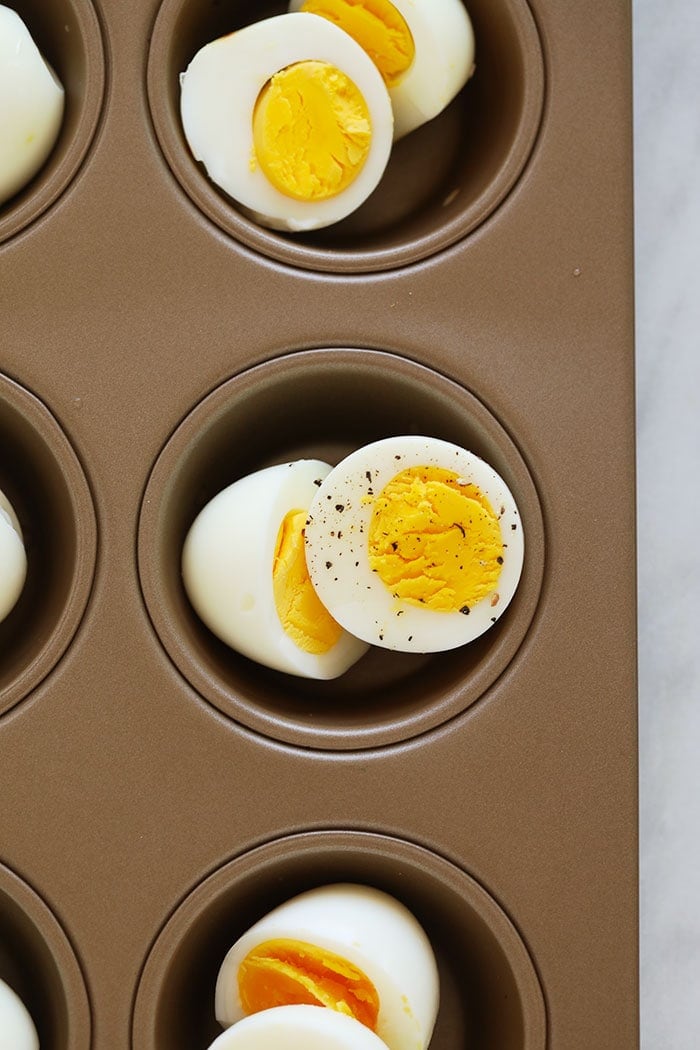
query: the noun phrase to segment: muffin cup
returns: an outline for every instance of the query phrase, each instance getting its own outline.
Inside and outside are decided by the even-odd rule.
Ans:
[[[50,909],[32,889],[14,873],[0,863],[0,978],[16,992],[27,1008],[35,1025],[42,1050],[89,1050],[91,1025],[88,997],[79,964],[64,931]]]
[[[223,865],[190,893],[166,922],[146,960],[135,1001],[132,1050],[205,1050],[221,1030],[214,1019],[214,990],[218,969],[233,942],[268,911],[299,893],[324,884],[352,881],[381,889],[405,903],[424,928],[437,958],[440,980],[440,1007],[431,1045],[442,1050],[460,1050],[469,1045],[484,1050],[545,1050],[546,1024],[543,996],[533,963],[516,927],[492,896],[462,869],[425,848],[390,836],[350,831],[305,832],[270,842]]]
[[[62,125],[56,142],[47,160],[30,182],[9,200],[0,205],[0,245],[36,219],[60,197],[77,173],[91,144],[101,112],[106,76],[101,30],[95,10],[90,0],[53,0],[50,4],[42,0],[12,0],[10,5],[22,18],[39,50],[61,81],[65,94],[65,107]]]
[[[169,655],[194,688],[225,714],[255,730],[296,745],[348,749],[388,744],[414,736],[453,718],[477,700],[507,667],[528,631],[538,600],[544,564],[543,522],[535,486],[515,444],[487,408],[468,391],[426,367],[383,352],[351,349],[318,349],[296,353],[262,364],[228,381],[199,403],[179,426],[159,456],[145,490],[139,530],[139,564],[143,593],[155,628]],[[513,492],[523,522],[526,549],[524,570],[514,600],[497,624],[470,645],[445,653],[418,655],[373,649],[342,677],[324,683],[280,674],[249,661],[219,641],[198,618],[187,599],[181,577],[181,551],[187,531],[200,509],[219,491],[238,478],[266,466],[308,457],[335,463],[353,449],[385,436],[412,433],[442,438],[472,450],[497,470]]]
[[[9,710],[43,680],[63,655],[81,621],[91,589],[96,555],[96,521],[89,487],[73,447],[48,409],[31,393],[0,374],[0,487],[11,501],[20,522],[28,561],[27,578],[17,604],[0,626],[0,715]]]
[[[287,7],[278,3],[253,4],[235,0],[206,5],[190,0],[163,0],[154,26],[148,65],[148,93],[155,130],[168,165],[195,205],[224,231],[254,249],[283,262],[318,271],[363,272],[396,268],[429,256],[458,241],[480,225],[505,198],[524,169],[534,145],[541,118],[544,96],[544,62],[535,23],[525,0],[471,0],[467,5],[476,37],[476,71],[456,100],[441,115],[397,143],[381,183],[364,205],[342,222],[311,234],[290,236],[263,229],[244,215],[233,200],[215,186],[192,157],[183,134],[179,112],[179,77],[201,46],[251,22],[283,12]]]

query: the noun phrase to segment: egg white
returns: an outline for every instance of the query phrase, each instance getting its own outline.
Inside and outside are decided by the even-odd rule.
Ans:
[[[437,966],[429,940],[417,920],[405,906],[386,893],[370,887],[350,884],[336,884],[308,891],[282,904],[254,925],[229,950],[220,969],[216,986],[215,1009],[217,1019],[224,1027],[234,1024],[244,1016],[239,994],[237,977],[240,964],[250,951],[265,941],[281,938],[314,944],[343,958],[360,969],[374,985],[379,997],[379,1011],[376,1034],[390,1050],[425,1050],[430,1040],[439,1004],[439,988]]]
[[[386,167],[392,144],[393,119],[391,105],[384,82],[369,57],[346,33],[324,20],[309,14],[283,14],[253,24],[203,46],[181,76],[181,116],[185,135],[195,159],[203,163],[211,180],[230,195],[263,225],[297,232],[319,228],[338,221],[359,207],[376,187]],[[259,163],[251,171],[251,158],[254,154],[253,113],[260,92],[273,75],[289,65],[309,60],[328,62],[349,76],[363,95],[371,116],[372,138],[367,159],[354,181],[338,194],[326,200],[300,201],[281,193],[270,183]]]
[[[0,622],[5,619],[15,605],[22,591],[26,579],[27,561],[20,525],[12,506],[0,489]]]
[[[387,1050],[385,1043],[365,1026],[353,1018],[332,1010],[308,1005],[292,1005],[272,1008],[244,1018],[221,1034],[211,1046],[210,1050],[304,1050]]]
[[[240,653],[268,667],[303,677],[329,680],[342,674],[366,652],[368,645],[345,633],[327,653],[317,654],[305,652],[285,633],[275,607],[272,570],[279,528],[288,511],[307,509],[319,484],[331,469],[329,465],[315,460],[303,460],[264,469],[237,481],[215,496],[201,511],[190,528],[183,547],[182,568],[184,586],[195,611],[214,634]]]
[[[24,1004],[13,990],[0,979],[0,1050],[39,1050],[39,1042],[35,1026]]]
[[[413,62],[398,83],[388,89],[394,113],[394,140],[399,139],[439,114],[454,98],[464,86],[474,70],[475,40],[471,21],[462,0],[390,0],[404,19],[413,37],[415,52]],[[303,7],[304,0],[291,0],[289,11],[298,11]]]
[[[374,645],[399,651],[424,653],[450,650],[477,638],[503,614],[515,592],[522,570],[524,551],[523,529],[516,503],[505,482],[495,470],[478,457],[455,444],[428,437],[408,436],[383,439],[353,452],[327,476],[311,504],[306,532],[306,549],[309,574],[320,599],[337,622],[353,634]],[[505,559],[496,587],[498,599],[494,605],[489,595],[471,607],[469,614],[436,611],[395,598],[377,574],[371,570],[368,557],[368,532],[375,498],[396,474],[410,467],[431,465],[452,470],[467,482],[473,482],[487,498],[499,519]]]
[[[0,153],[0,204],[4,203],[28,183],[43,165],[55,144],[62,123],[64,107],[64,91],[54,72],[42,57],[23,21],[15,11],[0,5]]]

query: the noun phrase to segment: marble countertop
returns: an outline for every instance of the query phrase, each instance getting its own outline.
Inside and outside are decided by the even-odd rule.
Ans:
[[[633,0],[634,40],[638,495],[641,908],[641,1050],[696,1050],[700,1043],[700,610],[700,551],[696,537],[700,520],[700,487],[697,483],[700,442],[700,72],[696,49],[700,38],[700,7],[695,0]]]

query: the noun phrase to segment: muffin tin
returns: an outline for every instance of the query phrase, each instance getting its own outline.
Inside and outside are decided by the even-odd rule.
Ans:
[[[213,187],[188,154],[177,121],[177,75],[205,40],[283,8],[223,0],[70,0],[49,4],[14,2],[67,88],[67,121],[47,168],[0,212],[0,480],[25,529],[30,569],[22,599],[0,630],[0,974],[26,998],[46,1050],[205,1050],[216,1034],[212,983],[229,943],[269,908],[304,889],[332,881],[366,881],[402,899],[426,927],[440,964],[442,1003],[430,1050],[633,1050],[637,1045],[636,753],[630,31],[629,5],[472,0],[478,72],[443,116],[398,144],[384,182],[363,208],[338,226],[301,237],[262,230]],[[265,670],[220,645],[195,617],[184,595],[177,561],[192,516],[216,491],[245,472],[298,456],[338,457],[362,443],[398,432],[427,433],[472,448],[502,473],[520,505],[526,537],[525,570],[514,602],[495,627],[470,647],[430,658],[373,652],[341,680],[310,683]]]

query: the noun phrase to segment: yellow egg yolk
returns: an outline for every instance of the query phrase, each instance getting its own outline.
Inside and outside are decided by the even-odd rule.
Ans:
[[[415,45],[410,29],[401,14],[389,0],[306,0],[301,10],[322,16],[340,27],[356,40],[377,66],[388,87],[393,87],[398,83],[412,64],[415,54]]]
[[[363,972],[346,960],[315,945],[293,940],[278,939],[263,943],[248,954],[239,967],[238,976],[239,993],[243,1010],[249,1015],[275,1006],[306,1004],[327,1007],[352,1017],[374,1031],[376,1026],[380,1000],[373,984]]]
[[[476,486],[465,482],[456,473],[437,467],[413,467],[396,474],[378,496],[374,504],[369,531],[369,565],[396,597],[435,611],[468,613],[471,607],[494,591],[501,572],[504,550],[498,518],[485,496]]]
[[[303,60],[276,73],[260,92],[253,115],[253,129],[255,157],[267,179],[282,194],[300,201],[322,201],[336,196],[349,186],[359,174],[368,156],[372,139],[371,119],[365,99],[353,81],[343,72],[329,63]]]
[[[304,546],[304,529],[307,515],[305,511],[292,510],[283,519],[278,533],[273,564],[273,590],[276,609],[284,631],[302,651],[318,655],[328,652],[340,639],[342,630],[320,601],[309,578]]]

